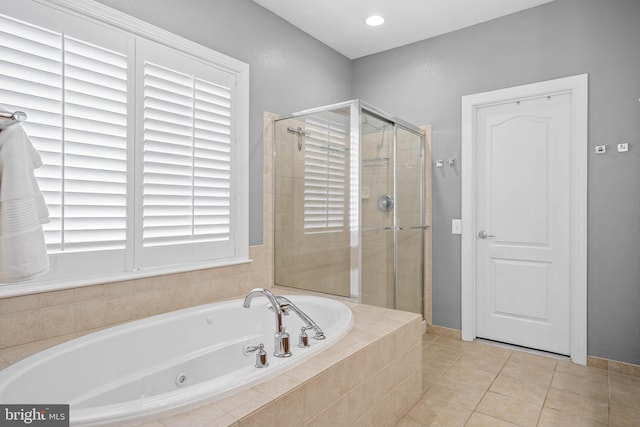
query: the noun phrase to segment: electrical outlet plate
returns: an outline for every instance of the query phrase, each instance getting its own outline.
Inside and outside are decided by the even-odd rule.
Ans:
[[[617,148],[618,152],[628,152],[629,150],[629,148],[628,143],[621,143],[617,145]]]
[[[606,147],[605,145],[595,146],[595,153],[598,154],[602,154],[606,153]]]

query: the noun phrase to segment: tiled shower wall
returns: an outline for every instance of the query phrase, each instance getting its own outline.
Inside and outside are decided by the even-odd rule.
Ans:
[[[11,347],[32,342],[74,334],[80,335],[96,329],[179,309],[244,295],[254,287],[271,287],[273,283],[272,244],[273,229],[272,210],[271,150],[272,144],[271,119],[276,116],[265,114],[264,151],[264,228],[263,245],[250,247],[249,254],[253,262],[239,265],[104,284],[0,299],[0,349]]]
[[[321,233],[306,233],[304,227],[304,148],[298,150],[298,136],[287,131],[288,127],[305,129],[305,122],[290,119],[279,122],[276,126],[276,138],[274,142],[277,155],[274,166],[276,200],[275,205],[275,224],[276,234],[275,255],[276,272],[275,283],[278,285],[310,290],[344,296],[350,296],[349,282],[350,278],[350,238],[348,228],[341,232]],[[349,187],[344,191],[348,198]],[[344,172],[348,177],[349,169]]]

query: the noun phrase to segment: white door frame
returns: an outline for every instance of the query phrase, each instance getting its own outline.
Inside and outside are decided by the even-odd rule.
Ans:
[[[571,211],[571,254],[570,313],[571,358],[574,363],[586,365],[587,359],[587,170],[588,148],[587,132],[588,120],[588,74],[574,76],[466,96],[462,96],[462,200],[462,220],[463,224],[461,258],[462,263],[461,280],[461,312],[462,340],[473,341],[476,337],[476,177],[477,172],[474,139],[476,128],[475,118],[477,108],[513,101],[568,92],[571,96],[571,106],[572,164],[566,166],[572,178]]]

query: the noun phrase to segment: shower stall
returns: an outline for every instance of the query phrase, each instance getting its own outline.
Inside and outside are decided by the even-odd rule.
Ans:
[[[357,298],[363,303],[424,314],[424,252],[425,208],[425,134],[423,130],[358,100],[303,111],[277,119],[274,124],[274,284]]]

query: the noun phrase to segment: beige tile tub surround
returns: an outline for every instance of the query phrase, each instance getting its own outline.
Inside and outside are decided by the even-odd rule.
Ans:
[[[0,299],[0,350],[32,342],[66,336],[70,334],[82,334],[97,329],[158,314],[229,298],[245,294],[254,287],[271,287],[271,268],[267,246],[249,248],[253,263],[220,268],[84,287],[52,292]]]
[[[144,426],[168,427],[201,426],[341,426],[392,426],[417,403],[422,392],[422,358],[421,317],[416,314],[376,307],[348,303],[354,315],[355,325],[346,337],[329,349],[290,371],[217,402],[194,409],[143,423]],[[20,346],[0,351],[0,366],[5,366],[64,340],[60,338]],[[296,348],[292,351],[305,351]]]

